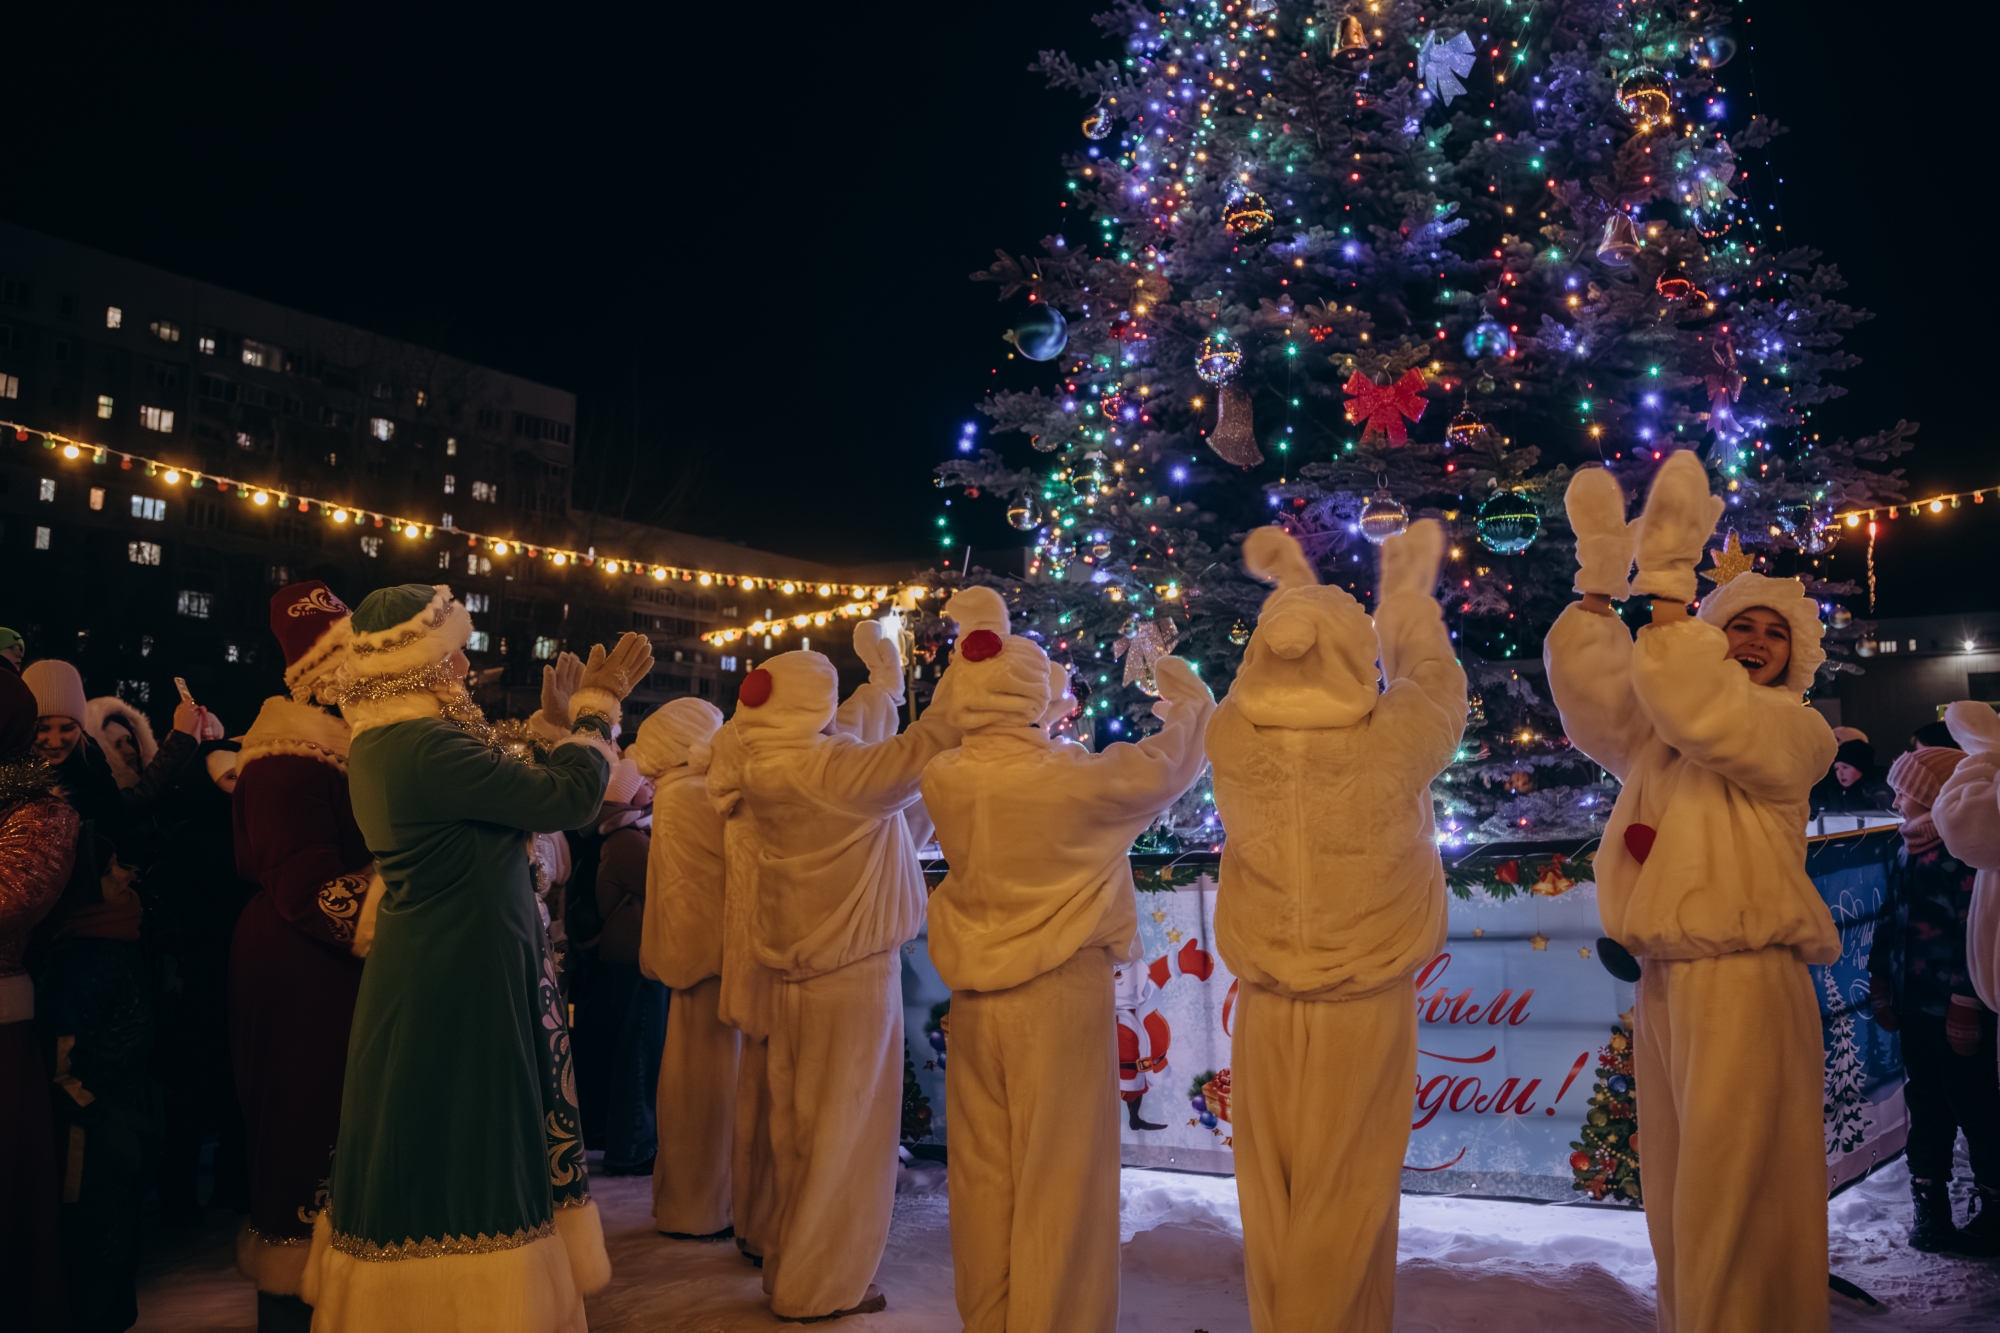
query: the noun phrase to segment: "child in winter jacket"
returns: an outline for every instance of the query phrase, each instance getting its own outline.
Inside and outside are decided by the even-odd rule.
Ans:
[[[1995,1066],[1995,1015],[1981,1004],[1968,974],[1966,926],[1976,871],[1945,848],[1931,814],[1941,787],[1966,756],[1952,747],[1923,747],[1899,756],[1887,776],[1903,820],[1903,841],[1890,872],[1885,918],[1876,931],[1869,961],[1872,1006],[1878,1025],[1901,1034],[1910,1124],[1907,1150],[1916,1205],[1911,1248],[1985,1255],[2000,1253],[2000,1075]],[[1949,1190],[1955,1142],[1962,1128],[1970,1148],[1978,1200],[1964,1232],[1954,1228]]]
[[[1585,596],[1562,614],[1544,645],[1550,685],[1570,741],[1624,783],[1594,863],[1605,933],[1640,959],[1635,1071],[1643,1121],[1646,1217],[1659,1271],[1659,1322],[1663,1332],[1826,1328],[1826,1182],[1822,1126],[1823,1050],[1817,997],[1805,964],[1833,962],[1841,948],[1829,911],[1803,867],[1810,789],[1832,763],[1837,746],[1827,722],[1801,700],[1823,658],[1818,608],[1799,582],[1740,572],[1722,582],[1690,618],[1696,566],[1723,506],[1693,453],[1674,452],[1656,474],[1642,522],[1627,524],[1622,490],[1609,472],[1591,468],[1573,478],[1566,501],[1581,565],[1574,587]],[[1639,574],[1629,591],[1652,596],[1652,623],[1634,638],[1610,607],[1625,595],[1636,545]]]
[[[957,1304],[967,1333],[1113,1333],[1118,1324],[1118,1142],[1112,968],[1137,958],[1137,914],[1128,854],[1133,839],[1191,785],[1200,772],[1212,696],[1187,664],[1171,657],[1158,663],[1163,729],[1137,744],[1114,744],[1098,754],[1051,740],[1039,723],[1052,709],[1052,664],[1036,642],[1011,635],[1005,602],[989,587],[956,592],[944,612],[959,628],[946,703],[933,706],[964,734],[960,746],[929,761],[921,786],[951,871],[930,902],[930,952],[942,979],[952,988],[948,1118],[953,1128],[950,1203]]]
[[[1237,678],[1207,729],[1217,809],[1227,832],[1216,911],[1217,945],[1240,983],[1232,1050],[1232,1119],[1252,1324],[1257,1333],[1386,1333],[1392,1324],[1399,1193],[1418,1058],[1413,973],[1443,945],[1446,923],[1444,879],[1435,839],[1430,784],[1454,757],[1466,719],[1467,685],[1433,594],[1443,548],[1442,531],[1427,519],[1383,544],[1378,611],[1372,620],[1345,590],[1321,586],[1296,541],[1278,528],[1259,529],[1245,542],[1245,566],[1279,585],[1265,601]]]

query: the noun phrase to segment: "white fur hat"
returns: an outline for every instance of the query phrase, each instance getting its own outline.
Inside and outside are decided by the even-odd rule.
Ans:
[[[1822,645],[1824,626],[1819,617],[1819,607],[1797,578],[1778,579],[1748,571],[1738,574],[1712,591],[1701,603],[1697,614],[1701,620],[1722,630],[1737,613],[1760,606],[1786,618],[1791,638],[1790,658],[1784,688],[1803,697],[1827,656]]]
[[[773,656],[748,673],[739,689],[739,705],[732,719],[737,732],[746,742],[768,734],[809,736],[821,733],[836,715],[839,674],[825,655],[807,650],[795,650]]]
[[[945,605],[942,614],[957,623],[960,638],[983,629],[1004,637],[1010,633],[1010,620],[1005,601],[997,591],[988,586],[964,587],[955,592]]]
[[[710,740],[723,723],[721,711],[707,701],[684,695],[668,701],[644,719],[627,753],[643,776],[657,778],[669,769],[689,763],[691,747]]]
[[[1353,726],[1372,712],[1380,693],[1379,638],[1371,618],[1345,589],[1321,586],[1298,541],[1280,527],[1256,528],[1244,541],[1244,562],[1249,573],[1279,585],[1266,599],[1229,696],[1254,725],[1309,729]]]

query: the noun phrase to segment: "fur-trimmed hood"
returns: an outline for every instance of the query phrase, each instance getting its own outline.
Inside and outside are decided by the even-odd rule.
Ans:
[[[343,680],[366,680],[399,675],[439,663],[467,642],[472,632],[471,616],[446,585],[430,585],[428,600],[420,600],[424,585],[404,585],[371,593],[352,616],[349,659],[342,670]]]
[[[149,721],[141,711],[121,699],[111,696],[103,696],[86,702],[85,732],[97,742],[104,754],[119,789],[135,787],[157,752],[157,743]],[[137,769],[130,766],[106,734],[107,722],[125,725],[134,739],[138,753]]]
[[[1798,578],[1776,578],[1744,571],[1710,592],[1697,609],[1700,620],[1725,631],[1730,620],[1743,610],[1762,606],[1784,617],[1790,629],[1790,657],[1784,687],[1787,692],[1802,697],[1812,685],[1817,671],[1827,658],[1822,643],[1824,629],[1818,604],[1808,594]]]
[[[243,738],[237,762],[238,773],[253,760],[270,755],[296,755],[316,759],[345,772],[351,739],[350,727],[339,715],[281,696],[267,698],[253,724]]]

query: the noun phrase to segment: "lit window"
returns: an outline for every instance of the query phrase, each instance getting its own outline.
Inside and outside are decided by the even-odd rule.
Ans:
[[[267,565],[267,581],[274,586],[283,586],[292,583],[291,573],[288,566],[279,564]]]
[[[108,419],[113,416],[114,406],[114,399],[108,395],[99,395],[97,401],[97,416],[101,419]]]
[[[203,336],[197,340],[198,351],[204,355],[214,355],[216,351],[215,338]]]
[[[9,399],[17,399],[19,395],[19,382],[18,377],[8,374],[0,374],[0,398]]]
[[[105,496],[104,488],[91,488],[89,492],[89,507],[94,511],[102,510]]]
[[[428,397],[426,391],[422,390],[417,390],[415,397],[415,405],[419,408],[427,407]]]
[[[128,561],[135,564],[157,566],[161,564],[161,546],[157,543],[141,541],[128,542]]]
[[[361,547],[369,558],[378,558],[383,538],[375,536],[363,536],[360,540]]]
[[[485,652],[489,650],[490,640],[488,632],[482,631],[473,631],[469,636],[466,646],[469,651]]]
[[[369,428],[370,434],[376,439],[386,442],[393,438],[395,431],[395,424],[388,419],[376,417],[370,419]]]
[[[247,339],[242,343],[241,354],[242,364],[256,368],[276,368],[277,360],[277,348]]]
[[[446,474],[443,479],[443,492],[446,494],[455,494],[456,482],[455,475],[451,474]]]
[[[173,410],[149,406],[141,406],[141,423],[147,429],[161,433],[172,434],[174,427],[175,414]],[[109,415],[107,410],[103,415]]]
[[[177,613],[185,617],[206,619],[210,617],[212,606],[212,593],[183,590],[177,596]]]
[[[40,478],[39,482],[38,497],[41,502],[53,502],[56,494],[56,483],[54,479],[46,478]]]
[[[457,452],[457,443],[455,437],[448,437],[446,443],[446,447],[445,451],[447,456],[456,456]]]
[[[155,321],[149,326],[152,333],[162,341],[170,343],[179,342],[181,335],[181,331],[177,325],[166,321]]]
[[[163,521],[166,513],[165,500],[136,494],[132,498],[132,516],[154,521]]]
[[[482,481],[475,480],[472,484],[472,496],[475,501],[497,502],[497,485]]]
[[[801,651],[810,651],[810,638],[801,637]]]
[[[45,526],[38,526],[35,531],[34,550],[49,550],[51,546],[51,529]]]
[[[120,328],[122,324],[122,310],[115,306],[109,306],[106,311],[106,327],[113,329]]]
[[[255,441],[250,433],[238,431],[235,436],[237,445],[240,449],[248,451],[255,449]]]
[[[539,636],[534,640],[533,651],[533,656],[538,659],[550,659],[555,657],[558,651],[557,641],[553,637]]]
[[[489,599],[488,594],[480,593],[468,593],[463,597],[463,602],[468,612],[483,613],[489,609]]]
[[[737,670],[737,658],[734,656],[729,656],[725,655],[720,658],[720,666],[723,671],[729,672],[733,672]]]
[[[117,683],[116,692],[118,697],[129,702],[144,704],[150,702],[150,682],[142,680],[122,680]]]
[[[454,518],[451,513],[446,512],[441,515],[440,525],[444,530],[449,531],[454,530]]]
[[[236,663],[240,661],[240,652],[237,644],[232,642],[225,645],[225,661],[229,663]]]
[[[481,555],[477,560],[477,573],[483,575],[491,573],[491,559]],[[467,573],[473,573],[473,561],[469,557],[467,567]]]

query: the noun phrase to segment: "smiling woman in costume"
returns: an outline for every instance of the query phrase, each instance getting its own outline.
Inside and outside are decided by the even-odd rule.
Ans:
[[[1807,965],[1837,959],[1841,944],[1828,909],[1804,869],[1809,790],[1835,757],[1831,728],[1802,698],[1824,658],[1818,608],[1798,580],[1763,577],[1724,557],[1710,579],[1718,585],[1691,618],[1696,566],[1723,506],[1693,453],[1675,452],[1656,473],[1643,519],[1627,524],[1623,491],[1606,470],[1577,473],[1566,500],[1579,551],[1578,593],[1547,637],[1544,660],[1569,739],[1624,783],[1595,861],[1604,930],[1639,959],[1635,1074],[1645,1118],[1646,1217],[1658,1267],[1661,1330],[1826,1329],[1827,1233],[1821,1023]],[[1652,623],[1634,638],[1610,607],[1624,596],[1636,546],[1638,573],[1628,592],[1652,597]]]
[[[519,762],[488,742],[489,730],[462,686],[472,620],[447,587],[414,584],[375,591],[353,613],[351,659],[341,685],[342,710],[353,730],[348,769],[354,813],[385,884],[354,1016],[329,1207],[317,1220],[302,1294],[314,1307],[314,1328],[333,1333],[573,1333],[586,1327],[581,1297],[609,1282],[609,1265],[584,1166],[567,1033],[529,871],[528,835],[580,826],[595,818],[615,753],[608,742],[621,700],[652,664],[646,640],[628,633],[609,657],[597,647],[569,704],[573,732],[535,763]]]

